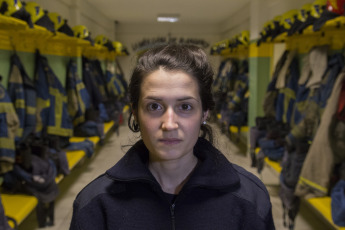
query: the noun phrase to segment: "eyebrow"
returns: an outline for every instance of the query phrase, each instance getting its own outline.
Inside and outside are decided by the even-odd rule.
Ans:
[[[185,96],[187,97],[178,98],[177,101],[179,101],[192,100],[190,99],[198,101],[196,98],[190,96]],[[150,100],[161,101],[164,99],[152,96],[148,96],[142,99],[147,99],[145,100],[149,99]]]

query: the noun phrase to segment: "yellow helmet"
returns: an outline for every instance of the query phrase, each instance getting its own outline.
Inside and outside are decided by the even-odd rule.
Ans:
[[[246,46],[249,45],[249,31],[247,30],[243,31],[242,31],[238,37],[238,39],[239,43]]]
[[[129,55],[129,53],[127,49],[122,43],[117,41],[113,41],[112,44],[115,49],[115,52],[118,54],[125,55],[123,54],[128,55]]]
[[[308,16],[308,14],[310,14],[312,6],[313,5],[309,3],[304,5],[303,5],[301,9],[299,11],[297,17],[298,20],[302,22],[305,22]]]
[[[89,37],[90,35],[89,31],[86,26],[82,25],[77,25],[72,28],[74,35],[74,37],[80,38],[84,39]]]
[[[313,16],[314,18],[318,18],[322,15],[321,14],[325,8],[327,3],[327,0],[317,0],[312,3],[311,12],[311,16]]]
[[[6,15],[6,16],[10,16],[17,11],[21,9],[23,5],[22,4],[20,0],[0,0],[0,9],[1,7],[0,13]]]
[[[41,18],[44,16],[44,12],[40,5],[35,2],[27,2],[25,5],[25,10],[31,15],[31,19],[34,24]]]
[[[110,40],[104,35],[99,35],[97,36],[96,36],[94,40],[95,40],[95,43],[100,45],[104,45]]]
[[[117,41],[113,41],[113,45],[115,49],[116,53],[121,53],[122,51],[122,47],[123,49],[122,43]]]
[[[63,19],[58,13],[54,12],[50,12],[49,11],[48,16],[53,23],[54,23],[54,27],[57,32],[59,28],[62,28],[60,27],[64,24],[64,20]]]
[[[290,29],[293,23],[294,23],[296,19],[298,14],[298,10],[294,9],[294,10],[287,11],[287,12],[283,14],[282,19],[281,17],[280,25],[286,30]]]

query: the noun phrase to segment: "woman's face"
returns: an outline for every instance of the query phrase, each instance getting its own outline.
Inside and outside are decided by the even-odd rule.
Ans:
[[[182,72],[168,72],[162,69],[159,69],[144,78],[141,87],[141,93],[138,106],[137,121],[139,122],[141,134],[143,140],[150,153],[150,161],[160,161],[177,160],[193,154],[193,148],[198,138],[201,124],[207,117],[207,112],[202,112],[202,107],[197,80],[190,76]]]

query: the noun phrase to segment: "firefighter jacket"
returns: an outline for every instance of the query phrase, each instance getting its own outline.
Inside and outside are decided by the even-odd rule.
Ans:
[[[290,52],[288,57],[282,68],[281,72],[280,72],[276,83],[276,87],[279,91],[277,98],[276,111],[276,120],[285,123],[290,124],[295,104],[296,95],[298,86],[299,72],[299,68],[298,61],[294,52]],[[284,68],[287,66],[287,69]]]
[[[331,124],[337,119],[334,117],[337,111],[339,95],[342,87],[342,84],[345,79],[345,71],[343,70],[337,78],[333,88],[330,91],[331,94],[323,113],[320,124],[318,127],[316,134],[310,147],[301,172],[295,193],[299,196],[311,197],[320,196],[325,196],[328,194],[328,190],[330,183],[330,178],[335,164],[337,159],[345,160],[345,155],[344,151],[335,152],[335,148],[332,148],[332,143],[331,141],[332,135],[337,127]]]
[[[308,97],[307,102],[305,106],[305,112],[302,119],[293,127],[291,131],[286,138],[286,139],[289,144],[294,144],[297,139],[313,139],[315,134],[328,99],[331,93],[336,79],[344,65],[343,60],[342,54],[337,53],[331,56],[328,62],[327,69],[323,75],[321,83],[319,87],[315,87],[311,88]],[[309,80],[307,84],[309,84]]]
[[[276,86],[278,75],[286,60],[287,56],[289,53],[289,51],[285,51],[281,57],[280,58],[275,67],[275,70],[273,74],[272,79],[269,84],[266,91],[264,99],[263,108],[265,117],[275,117],[276,111],[276,101],[278,93]]]
[[[71,119],[68,113],[67,106],[67,99],[66,92],[62,85],[48,64],[47,58],[41,55],[37,51],[36,68],[36,80],[37,102],[37,124],[36,129],[37,133],[42,135],[47,134],[66,137],[69,137],[73,135],[73,127]]]
[[[115,66],[113,62],[107,62],[106,73],[105,72],[107,89],[109,93],[109,95],[113,98],[121,98],[123,97],[125,93],[125,89],[121,80],[120,76],[115,74]]]
[[[82,63],[83,67],[82,71],[83,77],[83,81],[91,99],[91,108],[94,110],[100,111],[98,116],[101,121],[108,121],[109,119],[104,103],[105,99],[102,95],[97,85],[98,85],[95,78],[93,70],[92,63],[85,57],[84,56],[82,60],[83,64]]]
[[[86,110],[90,108],[91,104],[90,97],[86,89],[84,84],[80,78],[77,72],[77,64],[72,60],[68,63],[67,72],[66,88],[67,94],[67,100],[68,112],[73,122],[74,128],[85,121],[85,116]]]
[[[15,138],[16,132],[19,127],[19,120],[14,107],[10,98],[5,88],[0,84],[0,174],[3,174],[13,169],[13,165],[15,161]]]
[[[263,183],[256,177],[240,167],[229,162],[224,155],[203,138],[199,138],[194,148],[194,153],[200,162],[176,198],[172,201],[169,194],[164,193],[160,185],[148,169],[149,152],[142,140],[137,142],[124,156],[117,164],[96,179],[80,192],[75,201],[70,230],[89,230],[97,228],[98,230],[115,229],[196,229],[201,230],[205,229],[262,230],[271,230],[275,229],[272,217],[272,210],[269,195]]]
[[[10,75],[8,81],[8,92],[16,110],[20,123],[16,133],[16,145],[20,144],[21,142],[25,142],[26,138],[31,134],[35,132],[36,124],[36,89],[34,84],[27,74],[18,56],[16,54],[11,57],[11,66]]]

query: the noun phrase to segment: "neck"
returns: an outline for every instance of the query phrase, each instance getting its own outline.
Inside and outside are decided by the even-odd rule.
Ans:
[[[188,180],[198,162],[198,160],[193,154],[192,157],[185,161],[178,160],[159,162],[155,162],[149,161],[149,169],[158,182],[161,186],[162,190],[167,193],[174,194],[178,194],[181,190],[184,185]]]

